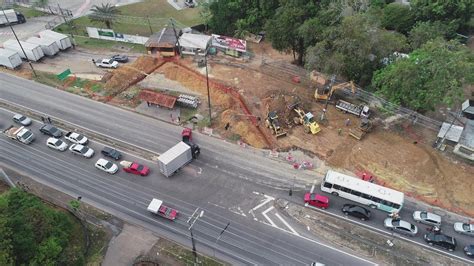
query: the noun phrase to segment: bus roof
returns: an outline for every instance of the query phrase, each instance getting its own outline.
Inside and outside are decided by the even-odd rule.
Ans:
[[[356,190],[360,192],[374,196],[383,200],[386,200],[390,202],[402,204],[404,200],[404,193],[388,188],[357,178],[334,171],[328,170],[324,180],[330,183],[339,185],[347,188]]]

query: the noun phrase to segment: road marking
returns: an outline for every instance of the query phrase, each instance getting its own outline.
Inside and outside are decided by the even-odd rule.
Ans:
[[[277,216],[295,235],[299,236],[299,235],[285,220],[281,217],[279,213],[276,213],[275,216]],[[272,207],[273,209],[273,206]]]
[[[310,193],[313,193],[315,188],[316,182],[316,180],[315,180],[311,188]]]
[[[273,227],[277,227],[278,228],[274,222],[270,219],[266,213],[270,211],[275,207],[272,206],[263,212],[262,213],[262,214],[270,223]]]
[[[263,201],[263,202],[252,209],[254,211],[266,204],[271,201],[275,199],[274,198],[270,196],[266,195],[264,195],[266,198],[267,199]]]

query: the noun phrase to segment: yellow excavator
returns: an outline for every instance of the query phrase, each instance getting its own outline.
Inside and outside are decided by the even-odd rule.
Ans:
[[[327,85],[321,88],[316,88],[315,91],[315,99],[319,101],[327,101],[331,100],[331,98],[334,92],[340,89],[349,88],[347,87],[351,88],[352,93],[354,94],[356,90],[354,83],[352,81],[348,82],[340,83],[336,85],[333,85],[334,81],[334,79],[332,79],[330,83]]]
[[[304,131],[307,133],[316,134],[321,131],[321,129],[318,123],[314,120],[314,115],[310,112],[305,112],[303,108],[300,107],[298,103],[296,103],[289,106],[289,109],[293,109],[296,113],[297,115],[298,116],[294,117],[294,122],[296,125],[301,124],[304,126]]]

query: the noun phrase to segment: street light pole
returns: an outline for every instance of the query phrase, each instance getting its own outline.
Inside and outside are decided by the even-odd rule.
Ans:
[[[209,82],[208,71],[207,54],[207,50],[206,48],[205,55],[205,62],[206,74],[206,78],[207,92],[208,100],[209,118],[209,126],[211,126],[211,119],[212,121],[211,114],[211,104],[210,93]]]
[[[20,41],[17,36],[16,33],[13,28],[2,6],[2,11],[5,18],[8,24],[18,43],[29,65],[32,70],[34,76],[37,77],[37,75],[31,63],[31,62],[25,52],[23,46],[22,46]]]
[[[225,231],[226,231],[230,224],[230,222],[228,222],[228,223],[220,233],[215,242],[214,245],[213,252],[214,250],[214,256],[212,257],[215,257],[215,248],[216,250],[217,243]]]
[[[196,209],[191,216],[187,221],[188,224],[190,225],[188,229],[190,232],[192,244],[192,247],[193,255],[195,259],[195,265],[199,264],[198,263],[198,259],[196,250],[194,237],[192,229],[196,221],[203,216],[204,212],[202,209],[200,213],[198,213],[199,208],[196,208]]]

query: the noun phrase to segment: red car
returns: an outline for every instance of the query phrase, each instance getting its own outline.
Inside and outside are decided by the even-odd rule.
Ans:
[[[184,128],[182,132],[182,141],[186,143],[188,142],[192,142],[192,129],[188,128]]]
[[[150,171],[149,167],[143,165],[135,162],[123,161],[122,160],[119,164],[123,166],[123,170],[128,173],[131,173],[137,175],[146,176],[148,175]]]
[[[312,206],[320,208],[325,209],[329,207],[329,198],[325,196],[319,195],[315,193],[309,193],[309,192],[304,195],[304,202],[307,203]]]

